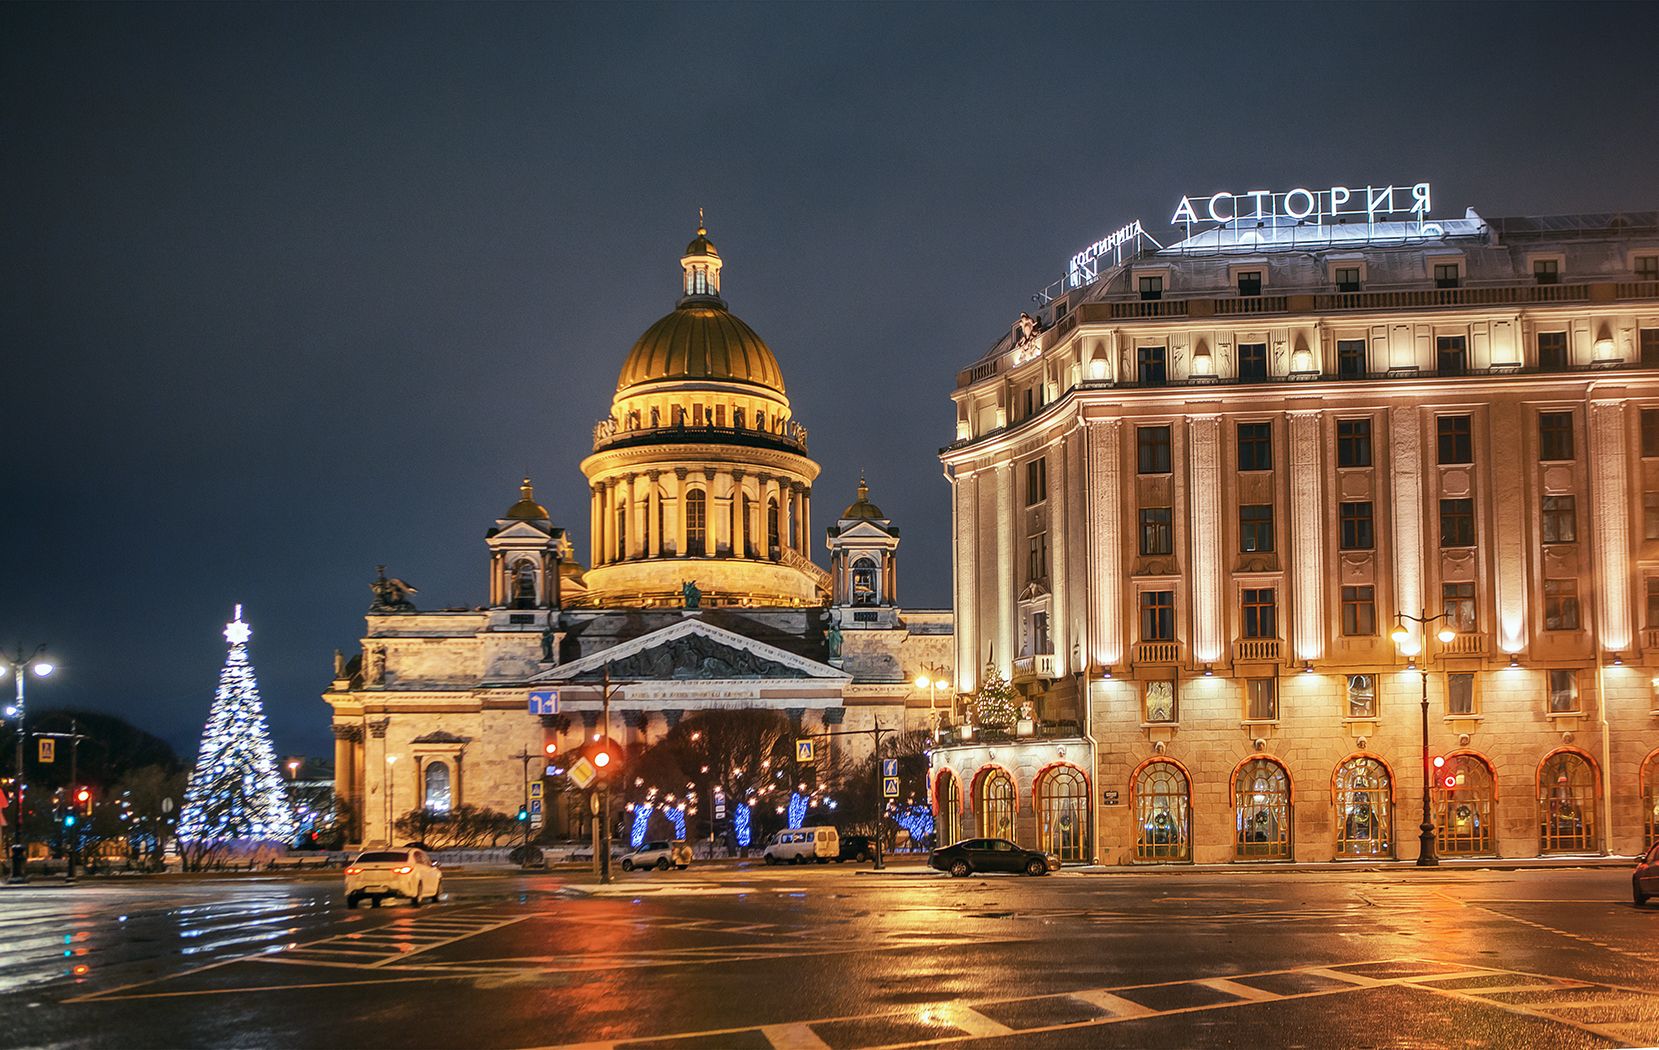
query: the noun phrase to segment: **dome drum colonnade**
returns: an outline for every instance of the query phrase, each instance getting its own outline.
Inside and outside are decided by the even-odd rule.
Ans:
[[[594,453],[581,464],[590,486],[591,569],[587,572],[588,602],[678,605],[685,582],[694,580],[710,605],[806,605],[820,600],[820,584],[809,558],[811,484],[819,469],[806,455],[806,430],[794,421],[777,359],[757,334],[730,311],[719,294],[722,261],[702,225],[681,260],[684,293],[675,310],[652,325],[636,342],[622,368],[610,416],[595,426]]]

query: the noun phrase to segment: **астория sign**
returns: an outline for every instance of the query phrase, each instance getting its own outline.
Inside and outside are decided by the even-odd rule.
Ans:
[[[1430,183],[1422,182],[1409,186],[1351,187],[1335,186],[1324,189],[1297,188],[1282,192],[1259,190],[1237,193],[1223,191],[1207,196],[1183,196],[1171,219],[1171,224],[1191,227],[1194,223],[1211,222],[1220,224],[1292,221],[1321,225],[1353,216],[1373,224],[1391,217],[1405,215],[1413,217],[1422,232],[1433,236],[1438,231],[1425,221],[1430,209]]]

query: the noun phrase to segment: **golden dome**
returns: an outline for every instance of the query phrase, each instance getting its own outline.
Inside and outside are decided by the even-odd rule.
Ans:
[[[550,521],[547,509],[535,501],[530,479],[527,475],[522,481],[520,487],[521,499],[510,507],[504,516],[506,520],[529,521]]]
[[[684,253],[684,257],[705,256],[719,257],[719,253],[707,236],[707,232],[704,220],[703,209],[699,207],[699,219],[695,237],[688,245]]]
[[[685,304],[654,323],[635,343],[619,373],[618,392],[637,384],[666,380],[714,380],[752,383],[782,394],[786,393],[778,361],[764,342],[748,325],[724,308],[706,300]]]
[[[881,520],[885,518],[879,507],[870,502],[868,498],[869,490],[862,474],[857,489],[857,499],[845,509],[840,518],[846,520],[860,519],[867,520]]]

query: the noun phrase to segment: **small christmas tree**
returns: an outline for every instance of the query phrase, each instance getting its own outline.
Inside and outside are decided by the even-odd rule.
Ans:
[[[973,700],[973,719],[979,727],[994,729],[1006,729],[1013,726],[1017,719],[1016,703],[1017,695],[1011,685],[1000,673],[993,664],[988,663],[981,687]]]
[[[203,735],[195,768],[189,780],[178,828],[178,838],[184,843],[272,840],[287,840],[294,835],[296,826],[285,783],[280,773],[246,647],[252,630],[241,619],[241,605],[237,605],[234,619],[223,632],[230,646]]]

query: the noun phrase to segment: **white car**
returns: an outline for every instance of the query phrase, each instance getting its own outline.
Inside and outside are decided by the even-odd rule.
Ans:
[[[763,849],[763,858],[766,864],[789,863],[826,863],[839,858],[840,850],[838,832],[834,827],[811,827],[779,831],[770,838]]]
[[[684,871],[692,861],[692,854],[688,845],[682,840],[673,842],[664,841],[648,842],[622,858],[621,867],[623,871],[654,868],[666,872],[671,866]]]
[[[415,847],[363,852],[344,870],[347,908],[355,908],[362,899],[370,899],[376,908],[386,898],[401,897],[417,906],[424,901],[437,901],[442,891],[442,873],[424,850]]]

